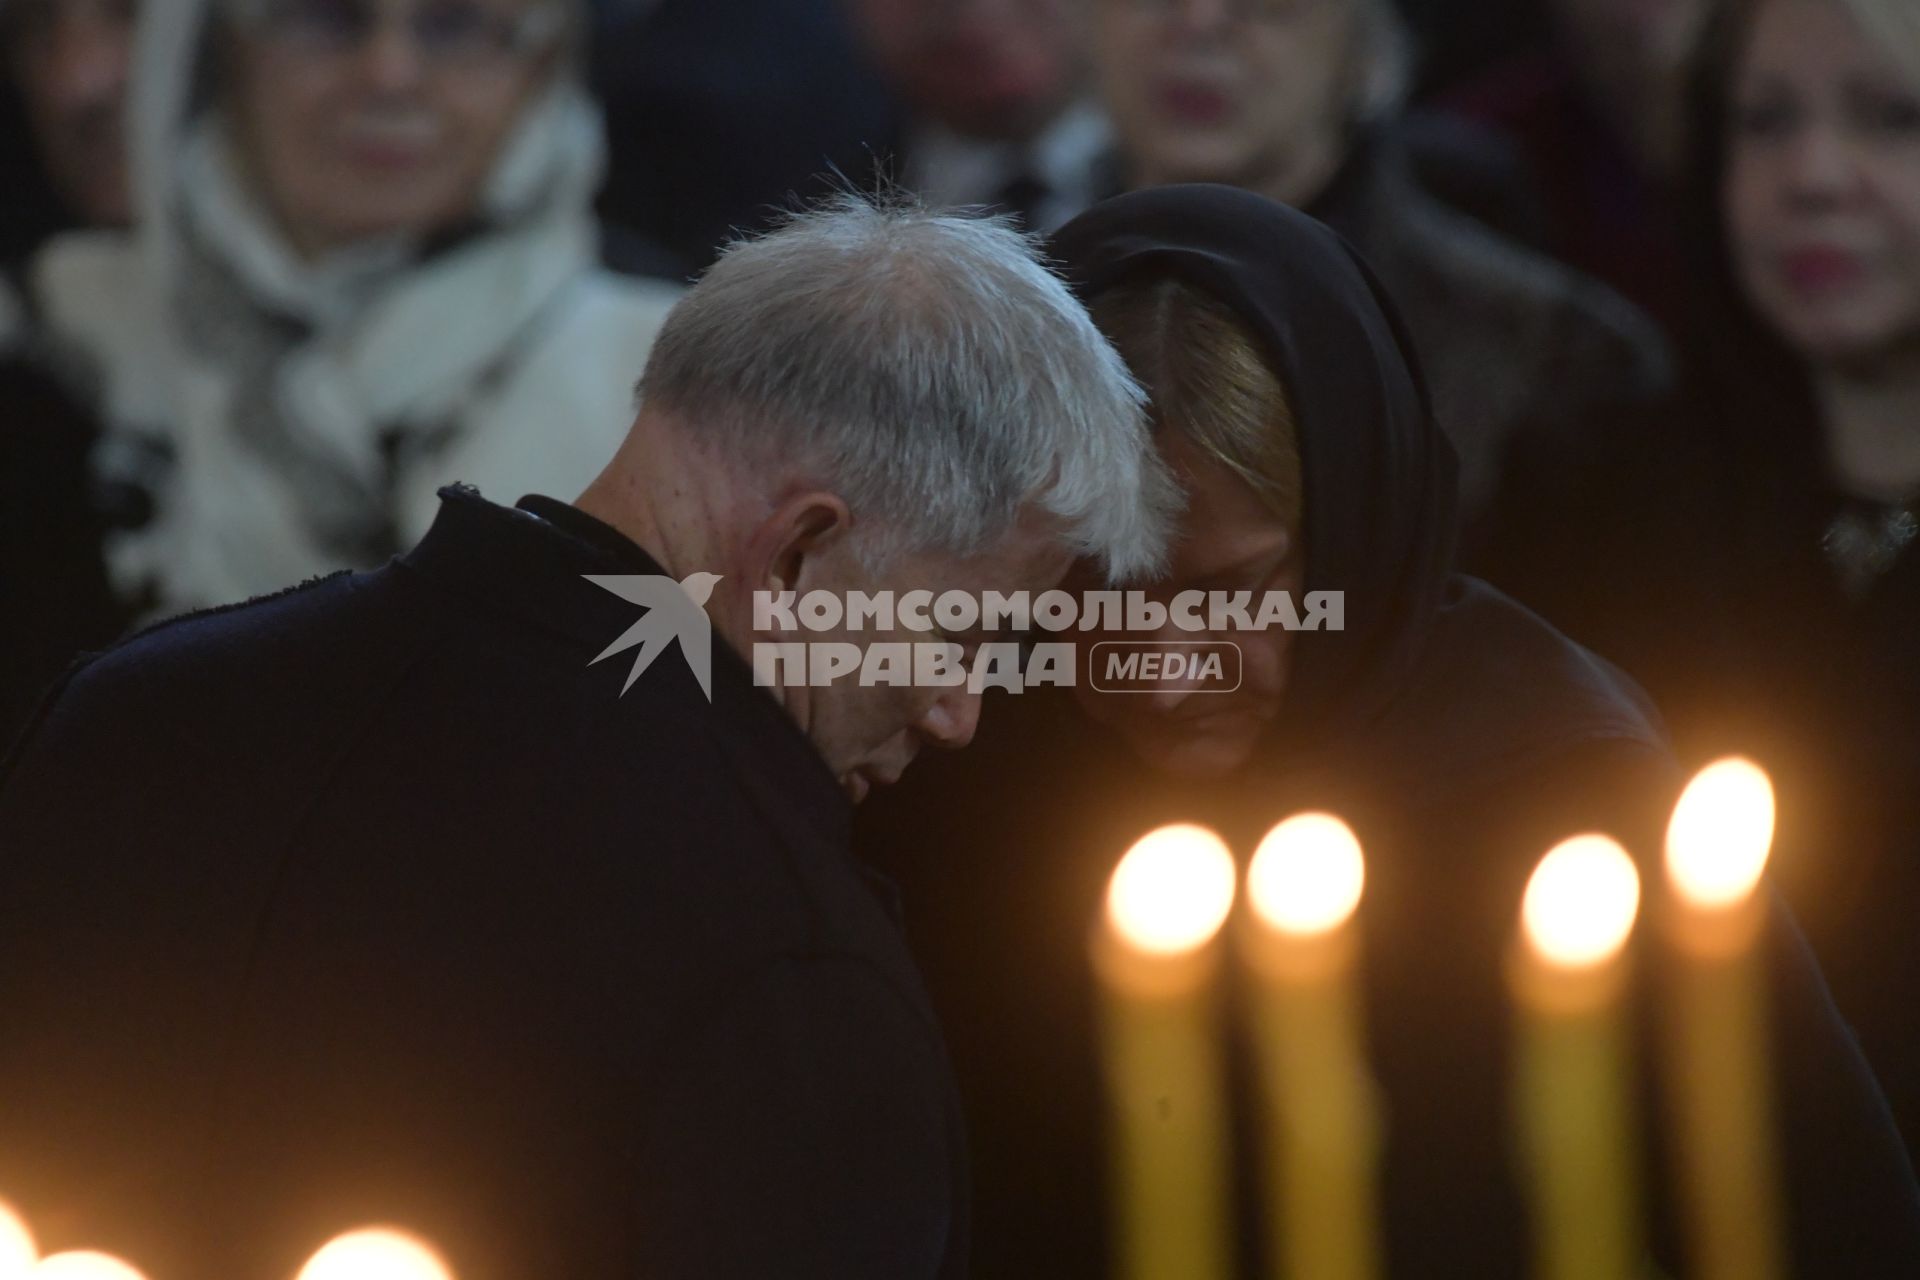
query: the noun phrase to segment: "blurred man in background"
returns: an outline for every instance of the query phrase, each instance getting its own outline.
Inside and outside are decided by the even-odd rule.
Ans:
[[[768,227],[797,194],[819,189],[821,174],[866,172],[874,140],[890,136],[895,102],[862,50],[840,0],[602,0],[596,4],[591,53],[592,84],[607,116],[610,165],[600,204],[603,216],[642,233],[678,256],[684,274],[703,269],[736,232]]]
[[[1709,7],[1703,0],[1545,0],[1555,33],[1551,46],[1509,60],[1436,95],[1435,108],[1479,123],[1512,142],[1522,162],[1539,248],[1616,288],[1675,333],[1689,322],[1689,273],[1676,228],[1672,188],[1681,177],[1687,63]]]
[[[1086,0],[848,0],[881,74],[899,97],[905,111],[896,136],[876,154],[883,171],[936,207],[979,205],[1013,214],[1032,230],[1051,230],[1095,199],[1094,163],[1110,137],[1099,108],[1088,99],[1088,27],[1092,10]]]

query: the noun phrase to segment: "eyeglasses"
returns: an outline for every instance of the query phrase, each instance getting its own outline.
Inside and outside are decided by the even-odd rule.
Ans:
[[[419,56],[437,65],[483,66],[534,57],[555,45],[567,21],[559,5],[546,2],[514,12],[486,0],[413,0],[412,4],[389,0],[229,0],[236,19],[267,37],[302,52],[335,55],[362,48],[387,21],[404,25]]]

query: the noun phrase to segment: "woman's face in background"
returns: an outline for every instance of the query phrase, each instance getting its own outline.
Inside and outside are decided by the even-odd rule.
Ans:
[[[1723,196],[1731,251],[1745,290],[1762,315],[1787,341],[1815,363],[1870,364],[1920,339],[1920,86],[1907,68],[1920,61],[1920,50],[1903,62],[1875,44],[1839,0],[1769,0],[1758,12],[1730,92],[1728,165]]]
[[[1242,186],[1297,204],[1311,199],[1338,164],[1360,68],[1361,0],[1099,0],[1096,58],[1101,90],[1135,180],[1140,186],[1185,181],[1216,181]]]
[[[311,255],[367,238],[396,234],[425,234],[469,217],[505,139],[526,103],[553,75],[565,15],[555,0],[256,0],[234,27],[230,103],[245,159],[282,228],[300,252]]]
[[[1150,689],[1102,692],[1083,669],[1074,689],[1081,708],[1091,719],[1119,734],[1136,755],[1154,768],[1189,777],[1224,775],[1249,761],[1278,714],[1287,684],[1293,633],[1277,626],[1255,631],[1233,627],[1216,633],[1181,630],[1170,620],[1159,633],[1127,631],[1096,635],[1094,642],[1121,642],[1162,652],[1180,650],[1198,654],[1230,644],[1239,648],[1237,688],[1228,689],[1233,673],[1224,681],[1160,681]],[[1187,507],[1165,577],[1140,589],[1164,606],[1182,591],[1250,593],[1254,613],[1266,591],[1300,592],[1304,579],[1304,554],[1286,526],[1239,476],[1187,445],[1170,427],[1161,451],[1186,493]]]

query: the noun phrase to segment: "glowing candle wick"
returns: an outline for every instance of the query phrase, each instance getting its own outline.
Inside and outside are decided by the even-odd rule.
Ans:
[[[1705,910],[1719,910],[1738,905],[1753,893],[1766,867],[1775,825],[1775,802],[1772,786],[1764,771],[1747,759],[1732,757],[1708,765],[1689,783],[1676,806],[1666,837],[1666,869],[1675,891],[1688,905]]]
[[[347,1232],[324,1245],[303,1267],[296,1280],[453,1280],[452,1271],[427,1244],[404,1232],[384,1227],[371,1227]]]
[[[1364,862],[1358,841],[1345,823],[1329,814],[1311,813],[1293,816],[1274,827],[1260,843],[1249,870],[1248,889],[1252,908],[1259,921],[1283,933],[1308,936],[1333,932],[1355,913],[1364,891]]]
[[[1204,827],[1177,823],[1148,833],[1132,846],[1114,871],[1107,898],[1107,919],[1119,939],[1134,950],[1161,955],[1180,955],[1200,949],[1218,933],[1231,909],[1238,874],[1231,853],[1219,837]]]
[[[1638,910],[1640,890],[1638,873],[1630,857],[1615,841],[1600,835],[1582,835],[1562,842],[1544,857],[1528,883],[1522,907],[1523,930],[1529,946],[1545,962],[1562,969],[1587,969],[1604,964],[1621,950],[1631,932]]]

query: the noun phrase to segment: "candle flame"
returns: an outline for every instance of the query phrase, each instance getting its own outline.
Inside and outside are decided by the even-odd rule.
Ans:
[[[1590,834],[1573,837],[1556,846],[1538,864],[1527,886],[1522,907],[1523,932],[1535,953],[1556,967],[1568,969],[1592,968],[1612,958],[1624,945],[1637,915],[1640,893],[1639,877],[1633,862],[1621,846],[1608,837]]]
[[[1671,883],[1683,900],[1696,908],[1723,909],[1743,901],[1756,888],[1767,862],[1775,825],[1774,793],[1768,776],[1758,765],[1741,757],[1731,757],[1710,764],[1692,779],[1676,805],[1666,837],[1666,868]]]
[[[1199,950],[1217,934],[1230,911],[1238,872],[1224,841],[1210,829],[1192,824],[1176,824],[1158,828],[1134,842],[1113,873],[1107,897],[1107,916],[1110,926],[1126,944],[1137,950],[1162,955],[1175,955]]]
[[[33,1280],[146,1280],[141,1272],[121,1259],[105,1253],[88,1250],[59,1252],[41,1259],[29,1274]]]
[[[1271,928],[1293,935],[1314,935],[1330,932],[1346,922],[1357,908],[1364,889],[1364,861],[1359,844],[1351,829],[1340,819],[1325,813],[1306,813],[1293,816],[1276,825],[1259,844],[1247,874],[1249,898],[1256,917]]]
[[[368,1227],[342,1234],[323,1246],[300,1271],[297,1280],[453,1280],[452,1271],[433,1249],[411,1234],[385,1227]]]
[[[0,1199],[0,1280],[19,1280],[29,1274],[37,1259],[37,1245],[23,1218],[6,1202]]]

